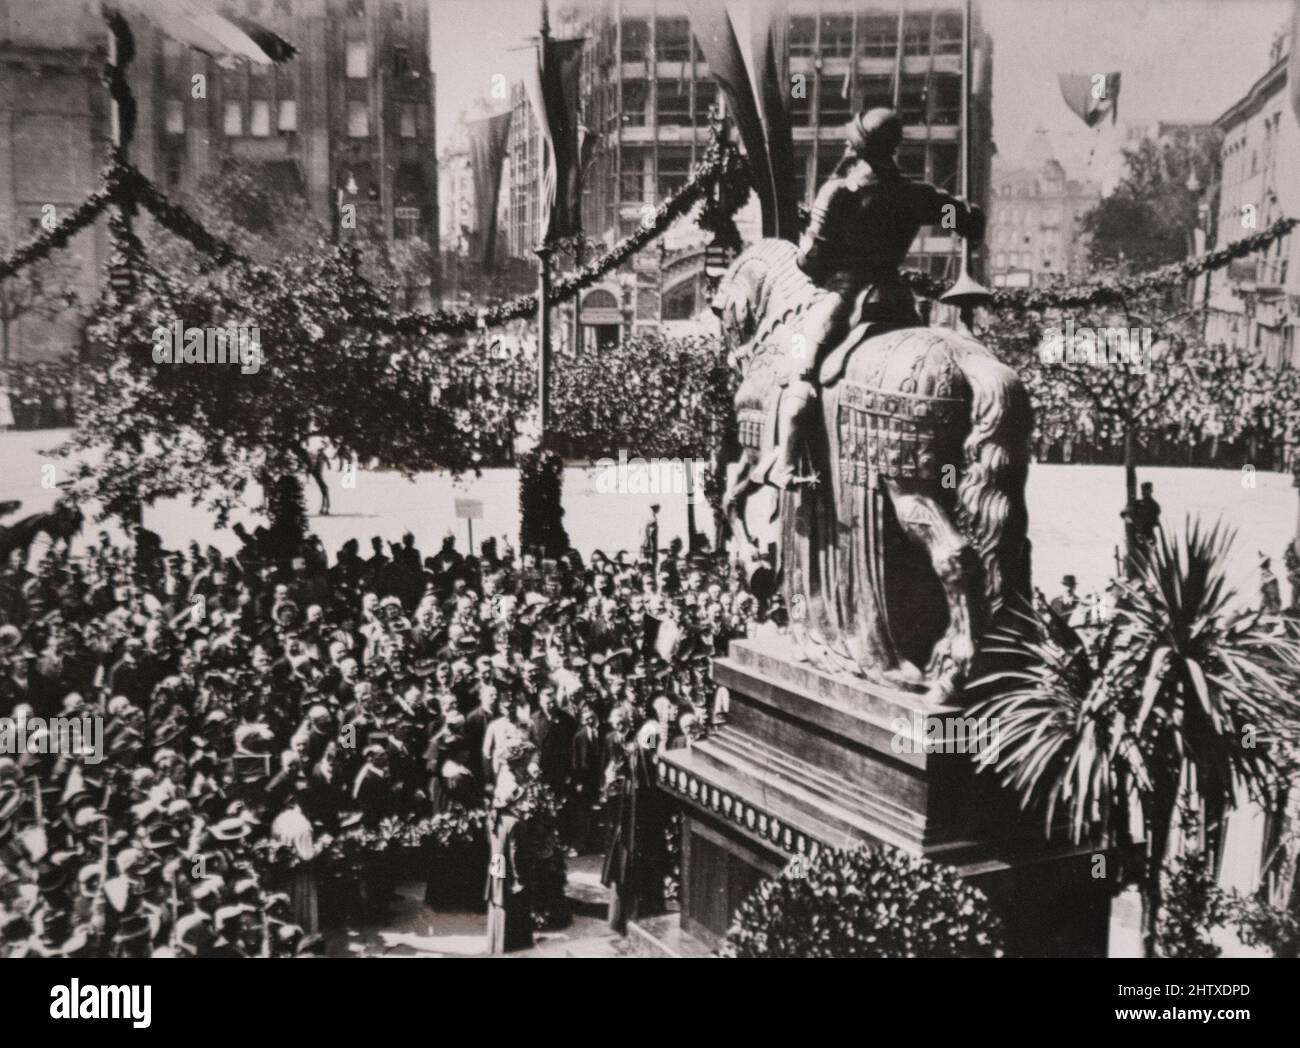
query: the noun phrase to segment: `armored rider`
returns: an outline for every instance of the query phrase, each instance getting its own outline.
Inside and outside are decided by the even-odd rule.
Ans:
[[[753,481],[787,489],[795,485],[816,482],[815,474],[799,475],[796,459],[816,410],[819,372],[828,352],[844,339],[853,323],[862,322],[872,328],[916,325],[921,322],[911,295],[898,273],[916,233],[927,224],[953,230],[978,245],[986,225],[982,210],[927,183],[911,179],[901,172],[894,156],[903,136],[901,119],[889,108],[875,108],[858,114],[848,125],[845,155],[816,197],[810,222],[799,244],[798,265],[825,294],[809,309],[792,341],[790,366],[778,416],[778,444],[756,468]]]

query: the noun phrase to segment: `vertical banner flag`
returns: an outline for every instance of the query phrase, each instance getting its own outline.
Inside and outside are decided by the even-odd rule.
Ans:
[[[799,237],[795,172],[796,164],[789,108],[791,86],[785,75],[788,10],[786,0],[731,0],[730,8],[734,25],[740,26],[737,3],[746,11],[748,18],[750,72],[763,125],[775,203],[776,236],[795,241]]]
[[[494,267],[499,196],[512,112],[508,110],[500,114],[472,122],[468,126],[469,149],[475,197],[476,230],[480,238],[481,262],[489,269]]]
[[[777,236],[777,206],[762,119],[746,65],[736,33],[723,0],[695,0],[690,11],[691,26],[713,77],[725,93],[754,177],[754,189],[761,206],[763,236]]]
[[[545,40],[538,53],[538,64],[534,74],[525,80],[529,96],[538,123],[542,147],[541,181],[543,213],[543,243],[580,232],[581,178],[579,151],[579,78],[584,38],[564,40]]]

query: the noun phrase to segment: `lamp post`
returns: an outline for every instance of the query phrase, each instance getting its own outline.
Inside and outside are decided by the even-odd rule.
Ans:
[[[972,53],[972,0],[966,0],[964,12],[961,114],[961,168],[962,196],[969,202],[971,186],[971,109],[970,100],[972,85],[971,69]],[[972,247],[969,239],[963,238],[961,268],[957,281],[938,301],[959,308],[962,323],[969,330],[973,328],[974,311],[977,306],[986,305],[992,300],[991,291],[971,276],[970,269]]]

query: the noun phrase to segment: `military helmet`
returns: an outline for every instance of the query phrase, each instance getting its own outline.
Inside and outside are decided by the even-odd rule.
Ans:
[[[848,146],[858,155],[866,159],[891,157],[903,139],[903,129],[901,120],[893,110],[883,107],[877,107],[857,114],[846,127]]]

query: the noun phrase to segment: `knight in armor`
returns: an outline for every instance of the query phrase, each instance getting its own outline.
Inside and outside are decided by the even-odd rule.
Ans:
[[[799,245],[798,265],[825,294],[808,310],[792,345],[792,364],[782,393],[778,422],[778,444],[755,471],[754,481],[786,489],[800,483],[816,483],[816,474],[798,474],[797,457],[811,417],[815,417],[819,372],[828,353],[846,337],[856,321],[873,328],[917,325],[921,322],[911,294],[900,278],[899,269],[919,229],[930,224],[953,230],[978,245],[986,223],[981,209],[926,183],[903,176],[894,157],[903,135],[901,121],[891,109],[875,108],[859,114],[847,125],[847,146],[844,156],[816,196],[811,219]]]

